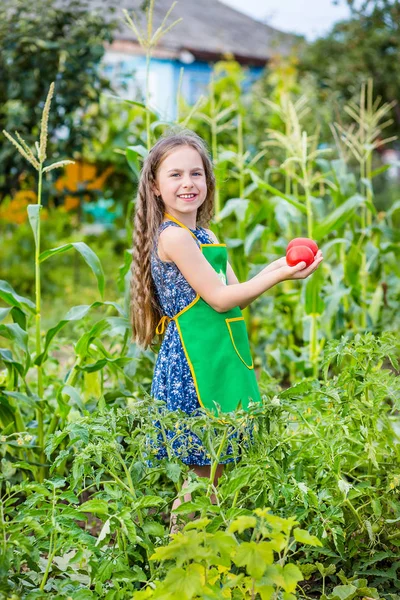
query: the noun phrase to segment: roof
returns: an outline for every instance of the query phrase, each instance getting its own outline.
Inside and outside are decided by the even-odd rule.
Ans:
[[[176,55],[185,50],[189,51],[198,59],[211,60],[219,58],[230,52],[240,62],[264,64],[276,53],[287,55],[300,38],[292,34],[282,32],[250,17],[226,5],[218,0],[179,0],[169,16],[166,27],[179,18],[183,19],[160,40],[159,47],[171,51]],[[105,7],[114,8],[114,12],[109,11],[113,19],[120,17],[124,19],[123,8],[127,9],[132,17],[132,9],[143,28],[145,21],[143,6],[147,4],[141,0],[87,0],[90,8],[94,9],[100,7],[103,14]],[[161,23],[172,4],[172,0],[155,0],[153,23],[153,33]],[[121,20],[118,29],[113,36],[115,40],[138,42],[134,32]]]

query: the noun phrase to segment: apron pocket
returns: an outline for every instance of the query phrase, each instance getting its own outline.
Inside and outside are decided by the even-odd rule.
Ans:
[[[234,318],[226,318],[225,320],[234,349],[241,360],[248,369],[253,369],[254,365],[250,349],[246,325],[243,317],[236,317]]]

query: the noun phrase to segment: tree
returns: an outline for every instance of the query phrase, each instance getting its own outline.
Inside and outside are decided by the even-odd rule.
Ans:
[[[353,97],[358,97],[362,81],[372,76],[374,84],[374,96],[382,96],[382,102],[390,102],[399,98],[400,94],[400,3],[396,0],[364,0],[360,5],[352,0],[347,0],[351,10],[351,19],[337,23],[326,37],[317,40],[304,48],[299,67],[301,71],[314,73],[317,77],[321,90],[339,93],[340,105]],[[387,135],[396,135],[400,126],[400,103],[394,107],[395,121],[390,130],[386,130]]]
[[[79,158],[85,139],[96,134],[98,123],[94,120],[81,118],[93,102],[97,103],[101,92],[110,88],[109,82],[100,73],[99,64],[104,53],[104,42],[111,42],[116,22],[111,14],[105,19],[104,12],[89,12],[83,0],[63,0],[62,5],[52,0],[37,0],[33,3],[27,3],[23,0],[14,0],[13,3],[0,3],[0,119],[0,131],[5,129],[12,133],[17,129],[29,145],[37,138],[41,113],[50,83],[55,80],[55,94],[49,124],[49,132],[56,132],[55,138],[49,140],[52,156],[60,160],[64,157]],[[26,171],[26,166],[19,154],[3,139],[0,149],[0,199],[7,192],[18,189],[19,174]],[[56,129],[58,123],[63,123],[62,128]]]

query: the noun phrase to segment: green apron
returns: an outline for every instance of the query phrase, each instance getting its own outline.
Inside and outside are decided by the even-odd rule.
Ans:
[[[193,379],[199,402],[204,409],[216,415],[218,411],[215,403],[220,404],[221,412],[230,412],[240,408],[247,410],[249,401],[262,403],[254,369],[245,321],[240,308],[236,307],[222,313],[217,312],[197,294],[195,299],[185,308],[172,317],[176,324]],[[210,244],[200,244],[200,250],[225,284],[227,280],[227,244]],[[158,323],[156,333],[162,334],[171,318],[165,314]],[[198,243],[196,236],[184,225],[168,213],[164,215],[189,231]]]

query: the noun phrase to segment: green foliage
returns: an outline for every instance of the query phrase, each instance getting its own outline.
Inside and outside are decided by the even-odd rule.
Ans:
[[[208,518],[196,520],[185,526],[184,532],[176,535],[168,545],[156,549],[150,560],[165,562],[166,577],[161,581],[155,581],[155,586],[148,587],[134,595],[135,600],[150,597],[157,598],[172,597],[177,585],[184,599],[199,598],[239,597],[238,592],[244,598],[248,593],[265,600],[276,596],[281,589],[287,594],[296,591],[298,582],[303,579],[303,574],[297,566],[286,562],[297,542],[319,546],[320,541],[298,528],[292,529],[298,523],[293,519],[278,519],[264,508],[253,510],[253,516],[240,516],[233,520],[225,531],[207,533],[207,525],[211,522]],[[275,553],[280,556],[280,560],[275,559]],[[244,530],[249,532],[243,537]],[[236,537],[235,532],[242,535]]]
[[[399,26],[400,18],[400,5],[398,1],[386,0],[370,0],[359,3],[348,0],[351,10],[351,18],[335,24],[329,34],[304,47],[299,67],[302,73],[307,72],[315,74],[320,90],[318,95],[319,101],[324,101],[328,95],[334,93],[341,103],[357,96],[360,85],[369,77],[373,77],[377,94],[387,103],[399,98],[400,72],[399,62],[400,50]],[[394,111],[396,119],[388,134],[398,134],[400,122],[399,108]]]
[[[69,0],[58,6],[51,0],[39,0],[27,10],[26,3],[21,0],[17,0],[10,5],[2,3],[0,7],[0,42],[3,50],[0,59],[0,70],[2,74],[0,85],[0,131],[5,129],[13,133],[16,128],[29,144],[36,136],[38,123],[42,108],[36,100],[43,97],[52,81],[57,80],[57,93],[54,99],[54,111],[50,118],[50,129],[54,129],[58,116],[62,114],[63,124],[68,130],[68,136],[58,137],[56,149],[51,139],[52,154],[55,158],[76,153],[81,154],[85,141],[94,135],[99,124],[95,119],[81,119],[80,115],[98,100],[101,92],[109,88],[108,81],[100,74],[99,64],[104,52],[104,41],[111,41],[115,23],[113,18],[106,20],[100,11],[87,11],[87,4],[79,0]],[[6,144],[2,144],[0,155],[0,196],[17,187],[18,175],[26,169],[23,160]]]
[[[400,383],[392,369],[399,367],[400,339],[389,332],[378,338],[370,334],[329,342],[324,353],[324,379],[305,379],[289,389],[280,389],[276,381],[270,386],[277,394],[266,393],[263,406],[258,406],[249,414],[242,411],[226,416],[228,424],[210,422],[206,415],[194,417],[181,412],[162,411],[162,428],[176,432],[174,438],[164,438],[171,458],[148,465],[149,440],[155,437],[154,424],[162,405],[152,399],[129,401],[129,406],[96,408],[82,402],[76,389],[63,387],[73,405],[67,407],[65,424],[47,437],[45,453],[51,467],[49,477],[41,484],[20,477],[33,469],[29,453],[36,439],[24,441],[24,433],[2,437],[1,501],[8,531],[2,557],[13,592],[21,593],[21,578],[48,592],[55,588],[61,594],[66,576],[76,592],[88,585],[99,597],[106,597],[107,591],[136,594],[138,598],[168,594],[177,582],[187,596],[195,598],[200,585],[206,586],[210,598],[230,589],[232,599],[255,591],[261,597],[275,598],[278,589],[293,595],[299,587],[309,595],[322,591],[328,598],[373,597],[398,591],[398,524],[400,517],[398,464],[400,459],[398,421]],[[179,483],[185,469],[172,452],[174,441],[186,427],[204,438],[205,444],[218,463],[218,449],[228,429],[242,432],[242,439],[233,444],[233,453],[243,458],[223,475],[217,490],[218,503],[211,504],[209,480],[189,474],[189,487],[182,489]],[[191,493],[191,500],[183,503],[175,510],[186,525],[183,531],[168,540],[164,513],[175,494]],[[122,396],[122,391],[105,393],[109,400]],[[26,404],[22,407],[24,415],[33,408]],[[331,370],[336,363],[340,370],[333,376]],[[273,514],[264,506],[273,506]]]
[[[52,86],[45,102],[41,124],[27,129],[27,144],[9,123],[7,153],[14,146],[39,173],[37,204],[27,205],[29,225],[7,229],[6,268],[12,279],[0,281],[0,333],[4,347],[0,349],[0,589],[13,598],[170,598],[212,598],[294,600],[298,591],[300,597],[342,600],[383,597],[397,600],[399,581],[399,370],[400,340],[398,333],[400,289],[398,216],[399,200],[387,205],[381,214],[375,204],[375,177],[385,170],[372,164],[373,145],[355,137],[352,127],[339,130],[354,149],[364,151],[358,172],[339,143],[327,150],[319,146],[318,119],[325,115],[324,141],[330,120],[330,101],[317,113],[312,80],[300,84],[295,64],[273,67],[266,83],[268,102],[257,87],[248,95],[242,94],[243,69],[233,61],[217,63],[207,96],[190,108],[180,101],[177,123],[164,123],[149,104],[148,86],[145,103],[112,98],[86,112],[83,136],[101,114],[101,135],[91,144],[84,142],[83,154],[113,163],[125,176],[119,190],[126,206],[126,229],[130,239],[133,202],[127,196],[126,181],[136,179],[152,138],[169,126],[192,126],[210,142],[217,182],[216,213],[212,226],[230,249],[230,260],[240,281],[246,281],[264,264],[283,255],[290,236],[313,235],[325,254],[324,266],[303,284],[286,282],[257,300],[245,313],[264,403],[249,410],[224,415],[224,424],[202,411],[195,416],[166,410],[164,403],[149,397],[154,357],[131,342],[129,319],[129,274],[131,255],[118,233],[97,240],[81,239],[78,222],[51,209],[43,219],[41,175],[53,165],[45,166],[48,122],[55,127],[51,111]],[[68,78],[57,80],[55,106],[90,75],[102,53],[101,17],[86,14],[75,22],[71,15],[80,3],[70,3],[65,21],[76,36],[84,23],[95,40],[85,35],[86,70],[70,84],[69,69],[75,66],[58,28],[58,40],[52,39],[55,8],[22,20],[23,5],[18,4],[11,22],[18,31],[46,25],[50,36],[29,43],[30,52],[17,56],[6,46],[6,55],[25,68],[37,83],[36,62],[51,50]],[[188,430],[200,437],[216,469],[230,442],[234,463],[227,466],[216,490],[212,479],[189,472],[187,488],[181,485],[187,470],[183,462],[194,442],[190,435],[178,458],[174,444]],[[369,141],[380,131],[383,112],[372,102],[372,83],[361,90],[360,105],[350,104],[347,113],[355,123],[367,124]],[[78,280],[77,258],[91,279],[91,285],[68,310],[73,277],[60,266],[72,264]],[[173,511],[185,526],[182,533],[167,537],[168,508],[174,497],[191,496]],[[164,29],[152,33],[151,25],[141,39],[149,63],[153,44]],[[83,137],[70,137],[58,147],[82,151]],[[96,100],[99,81],[92,78],[82,97]],[[20,131],[39,109],[28,101]],[[155,439],[166,449],[167,460],[156,460]],[[16,258],[28,268],[13,280]],[[119,271],[110,250],[123,254]],[[64,122],[72,131],[73,107]],[[75,50],[82,47],[73,37],[67,43]],[[154,2],[147,5],[147,18],[152,20]],[[42,285],[47,295],[47,305],[39,300]],[[3,113],[13,116],[14,101]],[[40,140],[33,153],[32,136]],[[64,298],[56,300],[61,283]]]

